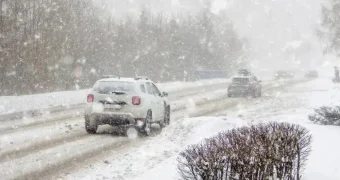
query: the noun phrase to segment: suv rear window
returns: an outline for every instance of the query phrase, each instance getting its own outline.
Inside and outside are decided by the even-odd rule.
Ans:
[[[123,94],[131,92],[134,90],[134,84],[130,82],[116,81],[100,81],[96,83],[93,89],[97,92],[103,94]]]
[[[234,84],[247,84],[249,82],[249,78],[233,78],[232,81]]]
[[[145,85],[143,84],[139,86],[141,87],[140,88],[143,93],[146,93]]]

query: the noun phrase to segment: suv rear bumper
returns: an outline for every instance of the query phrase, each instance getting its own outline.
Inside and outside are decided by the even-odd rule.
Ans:
[[[253,90],[252,88],[244,87],[229,87],[228,89],[228,93],[231,94],[239,95],[243,94],[247,94],[253,91]]]
[[[142,119],[137,119],[131,114],[122,114],[104,113],[92,113],[90,116],[91,121],[96,121],[94,122],[98,125],[108,124],[114,126],[126,126],[137,125],[137,120],[145,121]]]

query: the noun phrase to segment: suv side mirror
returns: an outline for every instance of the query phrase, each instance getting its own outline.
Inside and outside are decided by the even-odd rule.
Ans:
[[[163,92],[162,94],[165,98],[166,96],[167,98],[168,94],[167,92]]]

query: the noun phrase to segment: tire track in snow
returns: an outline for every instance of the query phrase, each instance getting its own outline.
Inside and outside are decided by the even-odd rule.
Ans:
[[[24,128],[17,129],[11,133],[15,134],[2,136],[0,143],[5,141],[3,139],[8,139],[11,144],[9,149],[0,145],[0,160],[4,160],[3,161],[11,159],[15,157],[20,157],[33,152],[38,151],[41,149],[46,148],[52,147],[70,141],[70,139],[77,140],[86,137],[87,133],[84,131],[83,118],[76,117],[72,119],[61,119],[57,121],[51,121],[44,123],[30,125]],[[39,136],[32,138],[32,132],[38,132],[37,128],[38,129],[42,129],[42,133]],[[178,111],[186,107],[184,105],[173,108],[173,112]],[[175,101],[175,102],[182,101],[182,104],[185,99],[183,96],[182,100]],[[205,103],[200,102],[196,102],[200,105]],[[107,131],[104,131],[100,133],[107,133]],[[19,143],[21,144],[18,146],[14,146]],[[68,129],[72,126],[72,130]],[[213,92],[218,92],[218,90]],[[201,95],[198,96],[202,97]]]

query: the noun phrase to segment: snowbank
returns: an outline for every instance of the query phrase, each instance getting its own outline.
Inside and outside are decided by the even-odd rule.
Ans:
[[[57,106],[61,106],[59,105],[66,106],[72,104],[77,104],[84,103],[85,101],[86,96],[89,90],[88,89],[86,90],[70,91],[56,92],[41,94],[30,95],[16,96],[0,96],[0,114],[6,114],[11,113],[31,110],[35,109],[39,109]]]
[[[220,132],[239,127],[247,125],[246,121],[236,118],[230,118],[223,116],[218,117],[205,117],[191,118],[183,120],[182,126],[190,128],[190,133],[186,140],[181,145],[176,147],[177,151],[178,152],[189,145],[198,143],[206,138],[208,138],[218,134]],[[137,180],[155,180],[159,179],[166,180],[180,179],[180,178],[177,172],[177,160],[178,154],[174,154],[166,160],[156,166],[151,170],[145,173],[137,178],[131,178]]]

